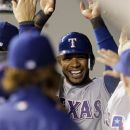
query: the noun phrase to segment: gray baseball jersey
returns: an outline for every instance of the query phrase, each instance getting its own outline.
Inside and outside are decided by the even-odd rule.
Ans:
[[[123,88],[123,84],[121,81],[111,97],[108,103],[107,109],[106,110],[104,118],[103,116],[104,120],[104,130],[123,130],[123,123],[127,118],[128,114],[130,111],[130,104],[129,99],[127,95],[124,86]]]
[[[129,113],[127,118],[125,122],[123,124],[124,129],[122,130],[130,130],[130,113]]]
[[[64,80],[64,84],[62,89],[61,90],[59,95],[62,102],[64,102],[66,109],[67,107],[69,117],[73,119],[74,121],[78,123],[80,127],[84,130],[102,130],[102,114],[106,108],[107,103],[110,97],[110,96],[105,87],[103,78],[97,78],[99,79],[95,79],[90,83],[84,86],[73,86],[69,84],[66,80]]]

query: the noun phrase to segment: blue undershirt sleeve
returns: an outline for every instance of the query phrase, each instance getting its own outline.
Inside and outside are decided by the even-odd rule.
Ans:
[[[91,20],[92,25],[93,25],[95,37],[96,37],[96,43],[98,48],[100,49],[104,49],[108,50],[108,49],[113,51],[117,53],[118,52],[118,48],[113,38],[105,25],[101,17],[99,17],[101,16],[97,17]],[[108,76],[104,76],[104,79],[105,85],[109,93],[112,94],[117,86],[119,82],[119,79],[113,78],[115,77]],[[112,68],[108,66],[105,66],[105,70],[111,70]]]
[[[35,32],[33,31],[40,33],[42,31],[36,27],[35,27],[33,22],[21,22],[23,23],[19,23],[19,34],[26,32]]]

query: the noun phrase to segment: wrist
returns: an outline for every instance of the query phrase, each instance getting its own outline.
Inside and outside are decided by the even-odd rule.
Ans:
[[[93,18],[90,20],[94,29],[96,28],[105,26],[105,24],[101,16],[96,16],[98,17]]]
[[[20,22],[19,25],[19,33],[23,33],[24,32],[36,30],[34,24],[34,22],[32,21],[23,21],[25,22]]]
[[[35,26],[39,27],[37,28],[42,28],[48,20],[52,14],[52,13],[46,15],[41,9],[36,15],[34,18],[34,22]]]
[[[20,22],[19,25],[20,28],[27,28],[34,27],[34,22],[32,21],[23,21],[25,22]]]
[[[34,21],[22,21],[24,22],[19,22],[19,25],[34,25]]]

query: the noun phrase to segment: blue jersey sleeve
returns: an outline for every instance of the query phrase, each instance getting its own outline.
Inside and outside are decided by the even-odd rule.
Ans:
[[[38,31],[36,32],[40,33],[41,31],[39,28],[35,27],[33,22],[23,22],[19,24],[19,34],[26,32]]]
[[[104,49],[108,50],[108,49],[113,51],[116,52],[118,51],[118,48],[113,38],[105,25],[101,17],[97,17],[91,20],[94,30],[94,32],[96,39],[97,47],[100,49]],[[118,85],[119,79],[114,78],[110,76],[104,76],[104,81],[107,89],[110,94],[113,93],[117,85]],[[108,66],[105,66],[105,70],[111,70],[112,68]]]
[[[81,128],[72,120],[68,117],[69,116],[65,114],[67,113],[61,113],[64,114],[63,118],[58,122],[60,122],[60,126],[59,130],[81,130]]]

